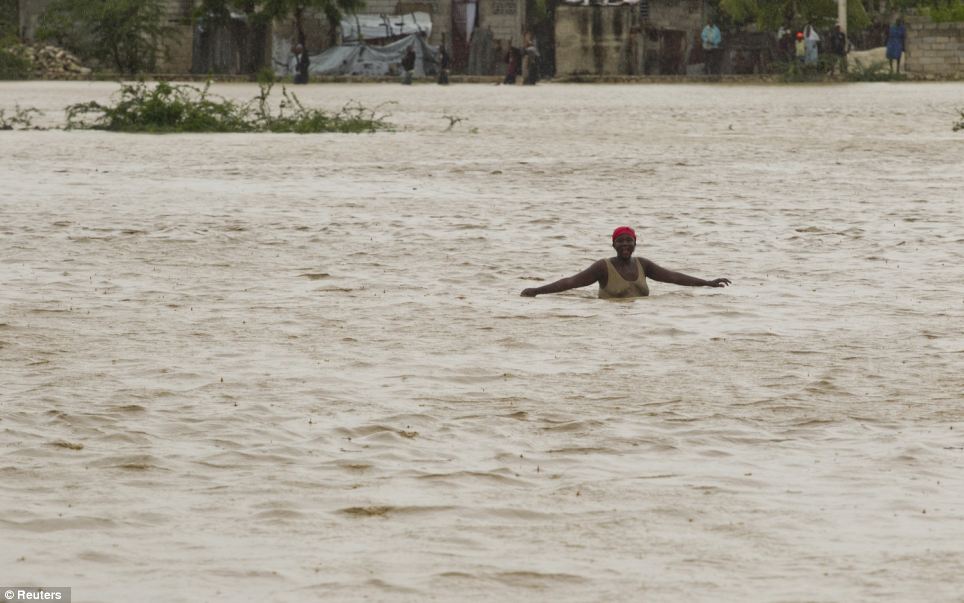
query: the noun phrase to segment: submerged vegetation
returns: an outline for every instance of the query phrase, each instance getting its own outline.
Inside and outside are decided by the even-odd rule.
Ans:
[[[0,130],[29,129],[41,129],[33,126],[32,120],[34,115],[40,115],[41,111],[33,107],[27,108],[22,108],[16,104],[13,116],[7,117],[5,109],[0,109]]]
[[[274,109],[270,98],[274,84],[271,78],[263,78],[259,84],[260,92],[253,100],[240,102],[214,95],[210,92],[211,82],[202,87],[162,82],[152,86],[145,83],[123,84],[113,103],[104,104],[94,101],[66,106],[66,129],[100,130],[135,133],[227,133],[260,132],[309,134],[314,133],[361,133],[393,129],[386,120],[390,115],[382,111],[383,104],[372,109],[355,102],[348,103],[335,113],[304,106],[297,96],[282,86],[281,98]],[[42,113],[34,108],[22,108],[18,105],[10,117],[4,109],[0,109],[0,130],[33,129],[32,117]]]
[[[326,132],[359,133],[390,129],[385,120],[389,115],[380,112],[381,105],[371,110],[358,103],[351,103],[334,113],[304,106],[295,94],[282,86],[281,100],[275,113],[269,101],[274,82],[263,78],[259,83],[260,94],[249,102],[237,102],[210,93],[210,81],[202,88],[187,84],[157,83],[153,88],[142,82],[122,85],[117,103],[105,105],[94,101],[72,105],[66,108],[67,118],[66,129],[93,129],[120,132],[161,133],[239,132],[322,133]]]

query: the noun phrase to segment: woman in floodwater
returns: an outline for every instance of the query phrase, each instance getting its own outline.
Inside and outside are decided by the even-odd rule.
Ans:
[[[612,235],[612,245],[616,252],[616,257],[598,260],[585,270],[573,276],[536,288],[528,288],[522,291],[521,296],[532,297],[542,294],[555,293],[599,283],[599,297],[604,299],[615,298],[628,298],[648,296],[649,292],[646,277],[659,281],[685,286],[725,287],[732,283],[726,278],[719,278],[709,281],[666,269],[645,258],[632,258],[636,245],[636,235],[632,228],[624,225],[615,229]]]

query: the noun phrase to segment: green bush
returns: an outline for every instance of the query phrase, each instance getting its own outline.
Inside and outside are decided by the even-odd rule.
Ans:
[[[931,7],[927,9],[927,13],[933,21],[938,23],[945,22],[960,22],[964,21],[964,3],[958,2],[954,2],[943,5]]]
[[[164,25],[164,3],[160,0],[54,0],[41,17],[37,34],[40,39],[50,40],[87,60],[93,59],[105,65],[110,65],[124,73],[135,74],[152,70],[156,67],[161,41],[170,31],[170,27]]]
[[[29,78],[32,70],[32,66],[29,60],[8,49],[0,48],[0,80],[20,80]]]
[[[122,84],[118,101],[113,105],[105,105],[95,102],[77,104],[67,107],[67,129],[95,129],[123,132],[170,133],[205,132],[286,132],[295,133],[350,132],[372,132],[390,127],[384,121],[387,116],[378,114],[378,108],[371,110],[357,104],[347,105],[337,113],[328,113],[318,109],[304,107],[298,98],[283,87],[277,115],[273,114],[269,101],[273,82],[260,82],[260,95],[245,104],[209,94],[210,82],[203,88],[185,84],[173,85],[162,81],[152,88],[141,82],[134,84]]]

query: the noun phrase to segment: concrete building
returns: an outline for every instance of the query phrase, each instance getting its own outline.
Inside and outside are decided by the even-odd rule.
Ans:
[[[555,23],[556,57],[556,73],[562,75],[681,75],[687,73],[690,64],[703,62],[700,53],[699,34],[704,22],[703,0],[640,0],[633,4],[611,5],[580,5],[564,4],[557,7]]]
[[[163,73],[216,73],[237,74],[250,73],[271,64],[272,56],[282,55],[296,38],[294,26],[290,20],[276,22],[267,27],[253,25],[240,11],[228,24],[207,23],[195,13],[200,0],[161,0],[165,10],[164,21],[170,32],[165,41],[157,69]],[[364,11],[368,14],[396,15],[414,12],[425,12],[431,15],[432,25],[431,44],[445,43],[450,52],[453,70],[474,73],[493,73],[501,67],[502,56],[510,44],[521,45],[526,23],[526,0],[367,0]],[[337,36],[323,16],[309,14],[304,21],[309,52],[317,53],[336,42]],[[53,0],[19,0],[19,32],[29,42],[35,39],[40,18]]]

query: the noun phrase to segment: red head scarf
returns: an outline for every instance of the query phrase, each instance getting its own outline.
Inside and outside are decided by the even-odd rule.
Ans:
[[[636,233],[631,227],[627,226],[621,226],[616,228],[613,232],[612,236],[612,240],[615,241],[615,239],[621,235],[626,234],[630,235],[636,241]]]

